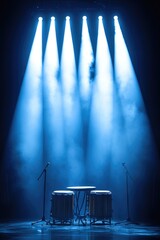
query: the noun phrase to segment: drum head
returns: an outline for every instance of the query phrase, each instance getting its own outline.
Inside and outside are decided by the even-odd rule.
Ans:
[[[74,195],[74,192],[73,191],[65,190],[56,190],[52,192],[52,195]]]
[[[92,194],[105,195],[111,195],[111,191],[105,190],[93,190],[89,193]]]

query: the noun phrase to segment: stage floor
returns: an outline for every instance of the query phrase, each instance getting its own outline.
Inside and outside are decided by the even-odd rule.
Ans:
[[[155,226],[140,224],[136,224],[123,222],[117,223],[119,222],[114,222],[110,225],[95,224],[93,225],[88,224],[84,226],[85,225],[79,225],[74,223],[73,225],[51,225],[44,222],[37,223],[33,225],[31,221],[24,222],[20,222],[14,221],[16,222],[8,222],[0,224],[0,239],[7,240],[62,240],[60,239],[71,240],[75,239],[84,240],[101,240],[105,239],[110,240],[135,240],[152,239],[152,240],[156,239],[160,239],[160,226]]]

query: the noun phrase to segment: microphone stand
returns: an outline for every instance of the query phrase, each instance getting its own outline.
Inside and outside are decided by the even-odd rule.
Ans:
[[[51,164],[48,162],[37,179],[39,181],[43,174],[44,174],[44,181],[43,196],[43,205],[42,218],[32,223],[32,225],[33,225],[40,222],[44,222],[49,223],[46,221],[45,214],[45,207],[46,193],[46,176],[47,170],[46,172],[47,167]]]
[[[127,206],[127,217],[126,221],[129,222],[131,221],[130,216],[129,200],[129,196],[128,183],[128,179],[129,173],[127,168],[125,164],[126,163],[122,163],[123,168],[124,166],[126,177],[126,192]]]
[[[126,165],[125,163],[122,163],[122,165],[125,171],[126,181],[126,194],[127,208],[127,219],[121,222],[122,224],[122,222],[126,222],[126,224],[129,224],[131,221],[130,215],[129,200],[129,192],[128,177],[130,177],[133,181],[133,179],[130,175]],[[118,224],[117,222],[116,224]]]

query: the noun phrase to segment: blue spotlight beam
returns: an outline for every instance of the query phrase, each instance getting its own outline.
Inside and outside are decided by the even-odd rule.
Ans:
[[[141,121],[146,121],[145,125],[149,123],[147,119],[145,108],[143,100],[134,69],[132,64],[126,44],[124,39],[122,33],[118,20],[118,18],[114,18],[115,30],[115,58],[114,56],[115,62],[115,79],[118,86],[118,92],[122,106],[123,115],[125,120],[125,124],[129,124],[131,125],[133,130],[133,128],[132,124],[137,122],[137,116],[140,121],[140,116],[142,117]],[[141,113],[140,115],[138,114]]]
[[[79,82],[80,96],[82,108],[83,111],[82,112],[85,125],[88,121],[89,113],[90,108],[91,94],[93,79],[91,79],[91,70],[95,71],[92,69],[94,64],[94,60],[93,51],[89,34],[87,22],[87,17],[85,16],[83,16],[82,32],[81,43],[80,53],[79,62]]]
[[[26,161],[34,161],[30,155],[34,154],[38,151],[35,151],[38,146],[39,140],[37,143],[37,138],[40,133],[41,135],[41,129],[42,125],[41,124],[42,104],[41,100],[42,94],[41,90],[42,68],[42,21],[39,21],[34,39],[27,66],[22,85],[14,117],[12,127],[12,131],[18,133],[18,135],[14,136],[18,142],[17,148],[19,146],[24,158],[29,159]],[[31,138],[31,131],[33,135]],[[25,123],[23,122],[25,118]],[[39,122],[39,124],[36,123]]]
[[[50,177],[50,183],[48,183],[48,188],[52,192],[53,183],[60,187],[64,186],[65,180],[65,176],[62,172],[64,160],[64,142],[63,129],[62,112],[61,85],[60,87],[59,61],[57,41],[56,32],[56,22],[54,16],[51,19],[50,25],[47,42],[45,51],[43,69],[43,90],[44,96],[43,94],[44,114],[44,137],[45,157],[45,161],[48,161],[54,164],[54,170],[56,173],[50,172],[49,179]]]
[[[11,164],[13,164],[15,173],[18,177],[18,183],[15,187],[15,192],[19,190],[24,194],[23,197],[27,202],[22,205],[32,205],[38,201],[39,191],[37,187],[37,177],[41,169],[42,163],[43,146],[42,143],[42,94],[41,90],[42,70],[42,21],[39,19],[38,23],[26,69],[19,96],[9,136],[7,148],[12,149],[11,157],[12,159]],[[28,214],[34,215],[39,207],[36,203],[33,211],[32,207],[32,214],[28,209]],[[19,192],[16,193],[19,195]]]
[[[119,85],[119,92],[121,99],[123,99],[127,104],[130,109],[130,116],[132,115],[134,118],[134,114],[136,110],[137,106],[144,108],[143,102],[137,80],[135,72],[133,68],[133,67],[125,41],[123,37],[121,29],[118,20],[117,16],[115,19],[114,17],[115,31],[115,78]],[[129,115],[129,110],[128,113]]]
[[[89,162],[88,169],[89,175],[95,180],[96,184],[100,184],[106,173],[105,169],[107,164],[109,164],[109,160],[107,156],[111,154],[110,150],[112,141],[112,128],[113,106],[113,72],[110,54],[108,45],[104,29],[103,22],[102,18],[99,18],[98,23],[98,34],[96,56],[96,76],[94,85],[93,98],[91,108],[91,112],[89,133],[89,137],[88,162]],[[104,181],[104,185],[106,184]],[[107,182],[107,175],[106,180]]]
[[[80,113],[80,109],[78,96],[77,83],[77,77],[75,61],[74,50],[73,45],[69,18],[67,16],[66,21],[65,30],[62,50],[61,63],[61,78],[62,82],[63,104],[64,130],[65,137],[66,143],[66,167],[68,170],[67,174],[68,178],[68,183],[71,184],[80,183],[82,181],[84,172],[83,169],[82,155],[81,142],[81,132]]]
[[[114,58],[115,64],[115,79],[117,87],[117,91],[119,98],[119,109],[121,117],[121,123],[119,120],[119,133],[115,139],[115,144],[119,142],[116,153],[118,161],[122,160],[128,164],[128,168],[131,169],[131,175],[134,176],[134,187],[132,181],[129,182],[130,186],[130,192],[132,192],[132,196],[136,196],[137,190],[137,186],[139,189],[139,183],[143,183],[142,185],[146,184],[148,188],[146,176],[148,180],[154,173],[152,172],[156,157],[156,153],[152,135],[148,118],[146,112],[145,107],[141,93],[133,66],[130,57],[123,35],[121,29],[118,19],[118,17],[114,17],[115,34],[114,38],[115,50],[115,54]],[[129,207],[138,209],[138,204],[144,205],[144,198],[147,199],[148,197],[148,191],[139,194],[139,202],[133,197]],[[121,199],[121,203],[123,203],[124,199]],[[121,206],[119,206],[119,210],[117,209],[118,212],[121,208]],[[119,182],[119,179],[116,179],[117,183]],[[122,141],[118,142],[120,138]],[[140,208],[139,211],[143,211]]]
[[[125,131],[127,135],[126,143],[128,147],[134,146],[136,143],[136,148],[139,153],[142,146],[141,147],[142,142],[144,145],[146,141],[151,141],[151,135],[149,123],[144,104],[143,100],[136,76],[129,54],[122,32],[119,23],[118,18],[114,18],[115,32],[115,58],[114,56],[115,62],[115,78],[117,86],[119,98],[120,100],[124,122],[123,128],[123,132]],[[141,143],[138,148],[137,139],[137,135],[139,136],[139,140]]]
[[[43,70],[43,125],[44,137],[43,135],[44,141],[44,158],[45,162],[51,162],[51,169],[48,169],[48,177],[49,181],[47,183],[47,200],[46,202],[50,203],[50,194],[53,190],[54,186],[57,188],[62,188],[66,187],[65,182],[66,184],[66,174],[64,174],[64,160],[65,162],[64,153],[64,137],[63,132],[62,109],[62,104],[60,80],[59,67],[60,69],[59,63],[59,59],[57,42],[56,27],[56,19],[53,17],[51,17],[50,25],[48,35],[44,57]],[[50,206],[49,204],[46,205],[48,213],[50,210]]]
[[[44,119],[44,125],[47,143],[46,144],[46,148],[49,150],[46,152],[50,152],[50,155],[48,161],[52,162],[53,160],[57,159],[58,155],[60,157],[62,151],[63,145],[62,136],[61,105],[61,95],[59,83],[59,60],[57,43],[55,23],[55,18],[53,17],[52,16],[51,20],[49,32],[47,42],[44,59],[44,63],[43,67],[44,71],[44,77],[43,81],[44,91],[44,112],[45,110]],[[48,149],[52,149],[52,151],[51,151]]]

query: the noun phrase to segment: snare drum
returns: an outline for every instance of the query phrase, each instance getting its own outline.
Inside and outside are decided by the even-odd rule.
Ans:
[[[53,220],[53,222],[54,224],[56,220],[61,222],[62,223],[68,222],[72,222],[74,215],[74,193],[73,191],[69,191],[57,190],[58,191],[53,191],[52,194],[51,212],[51,216]]]
[[[105,221],[109,221],[109,223],[111,223],[112,213],[112,194],[110,191],[104,190],[93,190],[90,192],[89,199],[89,210],[90,222],[92,223],[100,220],[101,221],[104,223]]]

